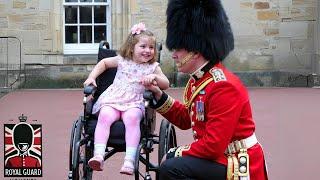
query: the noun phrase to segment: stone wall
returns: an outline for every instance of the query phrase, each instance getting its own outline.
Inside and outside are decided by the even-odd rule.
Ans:
[[[309,74],[320,74],[319,51],[319,41],[316,39],[320,31],[319,24],[319,15],[317,10],[319,5],[318,0],[241,0],[237,1],[231,0],[221,0],[229,17],[230,22],[234,32],[235,40],[235,49],[225,61],[226,66],[240,75],[245,82],[250,82],[254,78],[262,82],[255,85],[258,86],[277,86],[287,84],[286,79],[280,78],[273,78],[283,75],[292,79],[297,79],[290,76],[298,76],[302,75],[308,77]],[[164,43],[166,36],[165,28],[166,24],[165,9],[166,11],[167,1],[158,0],[160,1],[136,0],[132,8],[131,14],[132,24],[141,21],[145,22],[156,34],[159,40]],[[175,69],[169,53],[164,45],[164,50],[162,54],[162,66],[167,75]],[[185,79],[182,75],[178,75],[182,81]],[[185,83],[181,82],[177,84],[183,85]]]
[[[61,40],[62,33],[61,22],[61,13],[60,9],[61,5],[61,1],[47,0],[2,0],[0,3],[0,36],[10,36],[17,37],[22,43],[22,58],[24,63],[62,63],[61,51],[62,51]],[[12,47],[15,49],[19,50],[18,47]],[[1,47],[3,47],[4,43],[1,43]],[[13,54],[9,55],[13,57]]]
[[[230,56],[226,63],[230,68],[236,71],[254,71],[259,70],[263,71],[274,70],[297,71],[313,71],[311,66],[313,61],[320,61],[316,54],[318,50],[316,44],[318,43],[315,38],[319,32],[318,25],[319,16],[317,13],[318,0],[263,0],[259,1],[255,0],[242,0],[235,2],[231,0],[225,0],[224,3],[227,8],[236,39],[236,47],[234,51]]]
[[[225,64],[233,71],[242,73],[259,72],[281,72],[314,73],[319,74],[319,36],[320,32],[319,17],[319,0],[222,0],[231,23],[235,37],[235,49],[226,60]],[[63,55],[63,16],[63,0],[0,0],[0,36],[13,36],[19,38],[22,43],[22,57],[23,63],[62,64],[82,64],[95,63],[96,55],[79,56],[75,55]],[[117,50],[125,39],[132,25],[139,22],[145,22],[148,28],[155,33],[159,42],[163,42],[163,50],[161,54],[161,65],[164,72],[169,76],[175,76],[175,68],[168,51],[165,46],[166,30],[166,18],[165,13],[167,5],[167,0],[112,0],[112,47]],[[17,43],[13,42],[8,49],[4,40],[0,40],[0,63],[5,60],[7,49],[11,50],[10,59],[17,59],[18,54],[12,49],[16,49]]]
[[[131,3],[131,24],[134,24],[140,22],[144,22],[149,29],[154,33],[157,39],[157,41],[162,43],[163,47],[163,49],[161,53],[161,65],[163,70],[168,76],[172,76],[172,72],[174,71],[174,65],[172,60],[171,59],[171,55],[169,51],[167,49],[165,45],[166,33],[166,16],[165,16],[167,5],[168,0],[132,0]]]

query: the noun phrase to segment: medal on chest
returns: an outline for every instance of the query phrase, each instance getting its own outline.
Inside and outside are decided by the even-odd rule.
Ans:
[[[204,115],[204,102],[202,100],[202,95],[206,94],[204,93],[206,92],[202,90],[202,91],[199,92],[199,94],[200,96],[198,101],[196,101],[196,117],[198,121],[203,121],[205,120]]]

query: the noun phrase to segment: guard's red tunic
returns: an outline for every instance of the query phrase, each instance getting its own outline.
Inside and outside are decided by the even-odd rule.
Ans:
[[[222,164],[227,165],[227,156],[225,153],[228,144],[236,140],[244,139],[252,135],[255,130],[255,124],[252,118],[252,114],[247,90],[241,82],[238,77],[229,71],[220,63],[212,68],[199,79],[190,78],[189,82],[185,89],[184,100],[184,104],[176,101],[169,97],[166,102],[166,107],[156,109],[160,113],[172,123],[182,129],[188,129],[192,128],[194,138],[194,142],[184,147],[181,153],[182,156],[188,155],[211,160]],[[250,179],[255,180],[262,180],[267,179],[267,174],[265,170],[265,164],[263,152],[259,142],[252,147],[248,151],[250,162]],[[197,102],[204,102],[204,121],[198,118],[199,113],[197,109]]]
[[[15,168],[32,168],[41,167],[41,166],[38,159],[34,157],[30,156],[14,156],[7,160],[6,167]]]

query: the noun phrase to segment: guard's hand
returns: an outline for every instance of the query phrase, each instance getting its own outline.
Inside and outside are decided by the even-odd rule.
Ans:
[[[161,97],[163,92],[162,91],[157,85],[151,84],[149,85],[145,85],[145,87],[146,89],[151,91],[153,94],[156,100],[159,100]]]
[[[83,84],[84,86],[85,87],[89,85],[93,85],[93,86],[97,87],[95,79],[88,77],[90,78],[87,78]]]

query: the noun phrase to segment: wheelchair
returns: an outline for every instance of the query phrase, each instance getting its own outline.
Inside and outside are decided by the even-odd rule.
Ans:
[[[69,169],[68,180],[92,180],[93,170],[88,165],[88,160],[93,157],[94,143],[94,132],[97,122],[97,116],[91,113],[93,104],[98,98],[101,93],[113,82],[117,69],[115,68],[110,68],[101,74],[96,80],[97,84],[97,88],[90,86],[84,87],[84,97],[83,101],[84,109],[83,113],[79,117],[72,125],[71,134],[69,156]],[[146,91],[143,96],[145,103],[145,115],[141,121],[141,138],[138,146],[134,168],[134,176],[135,180],[142,179],[148,180],[152,179],[150,172],[155,172],[155,178],[158,179],[158,168],[162,158],[169,149],[177,146],[176,134],[174,126],[165,119],[162,119],[158,136],[155,132],[156,118],[156,111],[147,106],[154,101],[153,94],[149,91]],[[123,122],[121,120],[114,122],[110,129],[110,133],[104,158],[105,161],[117,152],[124,152],[126,148],[125,143],[125,127]],[[116,51],[109,48],[108,42],[102,41],[99,46],[98,57],[98,62],[105,57],[109,57],[116,56]],[[150,162],[150,155],[154,150],[153,145],[158,143],[158,162],[154,163]],[[159,51],[159,60],[160,58],[161,44],[158,44],[157,47]]]

